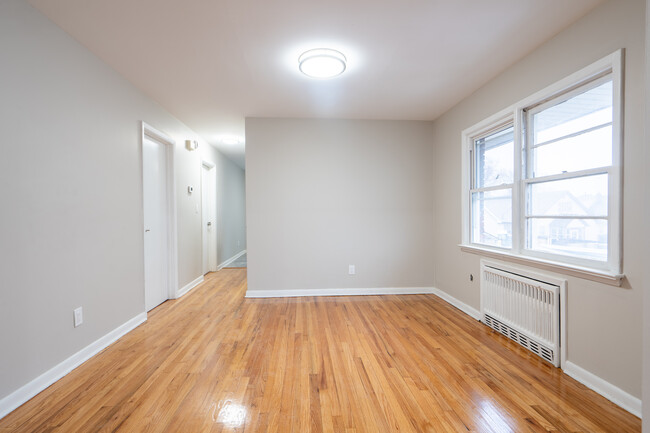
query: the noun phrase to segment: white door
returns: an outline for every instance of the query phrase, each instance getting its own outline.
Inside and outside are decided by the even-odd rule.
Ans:
[[[203,243],[202,265],[203,275],[216,270],[216,221],[215,214],[216,192],[216,181],[214,165],[203,161],[201,175],[202,213],[202,237]]]
[[[143,196],[144,218],[144,260],[145,282],[145,305],[147,312],[168,299],[168,263],[167,178],[167,158],[165,144],[157,142],[145,137],[143,141]]]

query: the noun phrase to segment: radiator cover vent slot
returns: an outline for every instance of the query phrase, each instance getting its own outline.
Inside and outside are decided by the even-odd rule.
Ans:
[[[504,266],[498,263],[481,261],[481,280],[480,285],[482,322],[488,326],[514,341],[557,367],[560,366],[560,285],[549,281],[559,281],[551,277],[545,280],[545,276],[519,268]]]
[[[488,326],[499,332],[549,362],[554,364],[555,356],[555,350],[543,346],[530,339],[516,330],[503,323],[487,314],[484,318],[484,323]]]

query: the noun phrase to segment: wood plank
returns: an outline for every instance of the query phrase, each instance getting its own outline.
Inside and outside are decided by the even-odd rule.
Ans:
[[[151,312],[149,320],[0,421],[0,432],[134,432],[194,431],[199,432],[347,432],[351,433],[402,432],[641,432],[641,421],[497,333],[432,295],[256,299],[246,299],[246,269],[226,269],[208,275],[205,282],[180,300],[168,301]]]

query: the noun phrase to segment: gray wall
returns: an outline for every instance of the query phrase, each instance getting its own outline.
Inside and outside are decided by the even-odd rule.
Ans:
[[[436,205],[435,259],[437,287],[478,310],[480,305],[478,281],[470,282],[468,275],[479,271],[479,256],[461,252],[457,245],[461,242],[461,150],[461,131],[516,102],[586,66],[621,47],[626,49],[625,93],[624,226],[624,270],[626,277],[622,288],[604,285],[577,278],[568,278],[568,360],[637,397],[641,398],[642,334],[642,291],[647,245],[639,234],[645,230],[643,202],[645,172],[644,157],[644,82],[644,50],[645,0],[608,1],[543,45],[434,122],[435,164],[435,193]]]
[[[245,173],[243,169],[211,146],[206,146],[202,152],[202,158],[216,164],[217,226],[217,264],[220,265],[246,249],[246,238]]]
[[[433,282],[433,207],[431,127],[430,122],[272,119],[248,118],[246,122],[247,153],[246,159],[248,251],[248,286],[250,290],[276,290],[399,287],[430,287]],[[356,265],[356,276],[348,276],[348,264]]]
[[[643,424],[643,433],[650,433],[650,266],[646,266],[645,271],[645,277],[643,281],[643,329],[643,417],[646,421]],[[650,136],[648,128],[650,124],[650,93],[647,86],[650,85],[650,0],[646,0],[646,22],[645,26],[646,30],[645,39],[646,44],[645,49],[646,56],[645,71],[645,120],[646,124],[645,135],[643,142],[645,145],[645,166],[650,168],[650,149],[648,149],[649,140]],[[645,170],[645,215],[650,215],[650,170]],[[650,224],[645,224],[645,264],[650,263]]]
[[[143,230],[140,120],[145,121],[173,137],[178,144],[175,150],[177,182],[179,253],[179,288],[201,275],[201,232],[200,215],[195,208],[200,202],[200,194],[186,195],[187,184],[200,188],[200,154],[183,149],[184,139],[202,140],[175,118],[145,96],[37,11],[20,0],[0,1],[0,129],[2,133],[2,155],[0,159],[0,194],[4,200],[0,216],[0,337],[0,399],[140,313],[144,311]],[[75,329],[72,325],[72,310],[79,305],[84,307],[84,325]]]

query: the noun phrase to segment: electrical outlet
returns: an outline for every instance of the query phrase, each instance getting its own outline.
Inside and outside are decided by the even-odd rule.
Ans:
[[[469,277],[470,282],[472,282],[474,279],[473,274],[470,274]]]
[[[349,275],[354,275],[356,274],[356,270],[355,265],[349,265]]]
[[[83,312],[82,307],[81,307],[74,309],[74,327],[76,327],[80,326],[83,322]]]

